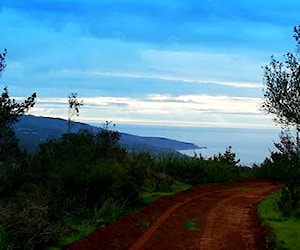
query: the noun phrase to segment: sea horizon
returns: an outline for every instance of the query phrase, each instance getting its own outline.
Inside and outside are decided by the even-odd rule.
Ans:
[[[181,126],[159,125],[147,125],[118,123],[113,128],[122,133],[126,133],[139,136],[152,137],[160,137],[196,144],[200,149],[183,150],[179,152],[191,156],[200,154],[205,157],[210,157],[220,153],[224,153],[227,148],[231,147],[232,152],[236,153],[237,159],[240,159],[240,164],[250,166],[254,164],[259,164],[263,162],[265,158],[270,156],[271,152],[276,150],[274,143],[279,141],[280,128],[239,128],[217,127],[201,127]],[[104,124],[91,124],[100,127]]]

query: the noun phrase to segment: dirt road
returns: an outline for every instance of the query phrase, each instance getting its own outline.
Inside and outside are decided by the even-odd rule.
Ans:
[[[207,249],[211,250],[230,249],[266,249],[266,233],[260,224],[255,213],[257,204],[268,194],[281,188],[281,185],[262,180],[249,180],[237,182],[232,184],[212,184],[200,185],[171,197],[162,197],[149,206],[145,207],[135,214],[130,216],[125,216],[121,218],[116,222],[104,228],[99,229],[80,241],[66,249],[70,250],[81,249],[128,249],[132,250],[145,249]]]

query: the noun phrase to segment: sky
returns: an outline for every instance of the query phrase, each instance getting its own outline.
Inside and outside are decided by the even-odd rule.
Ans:
[[[286,52],[292,52],[296,49],[293,37],[293,27],[299,25],[300,1],[294,0],[166,0],[157,1],[145,0],[0,0],[0,51],[6,48],[8,52],[6,59],[7,66],[0,80],[0,87],[8,86],[10,95],[21,101],[35,91],[38,97],[35,106],[29,113],[35,115],[67,118],[67,96],[75,92],[84,105],[80,111],[80,115],[76,120],[89,123],[103,123],[108,120],[118,124],[135,124],[210,127],[257,128],[273,128],[274,124],[270,116],[266,116],[259,108],[263,94],[263,66],[269,63],[272,55],[281,61]]]

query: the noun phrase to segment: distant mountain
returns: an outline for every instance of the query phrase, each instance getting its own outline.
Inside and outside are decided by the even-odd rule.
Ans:
[[[19,122],[14,125],[14,129],[22,147],[26,149],[30,152],[33,152],[37,150],[39,144],[48,140],[49,139],[54,139],[58,138],[63,134],[67,132],[67,121],[59,118],[40,117],[29,115],[25,115],[21,117]],[[165,138],[153,137],[142,137],[125,133],[121,133],[120,144],[129,150],[142,151],[150,151],[156,153],[162,153],[183,150],[199,149],[197,145],[191,143],[183,142]],[[79,122],[74,122],[72,125],[72,132],[77,132],[81,130],[87,130],[95,133],[102,128]]]

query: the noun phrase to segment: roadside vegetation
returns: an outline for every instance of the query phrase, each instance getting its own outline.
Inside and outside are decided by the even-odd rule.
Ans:
[[[273,233],[269,235],[267,241],[270,249],[293,249],[295,250],[300,249],[300,212],[298,207],[298,212],[294,213],[288,216],[284,216],[281,210],[278,205],[281,198],[281,192],[275,192],[269,196],[259,205],[258,210],[258,214],[262,220],[263,225],[268,228],[272,229]]]

